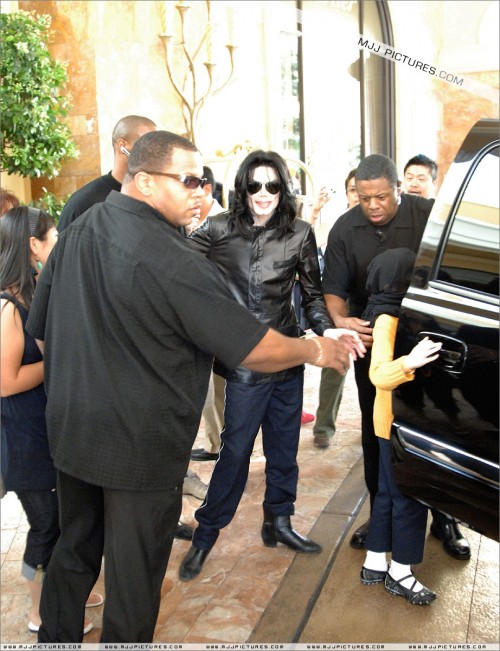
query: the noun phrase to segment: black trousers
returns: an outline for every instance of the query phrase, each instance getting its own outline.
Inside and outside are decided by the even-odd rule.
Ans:
[[[193,543],[198,549],[209,550],[214,546],[221,529],[230,523],[235,514],[243,494],[248,477],[252,450],[260,427],[262,427],[263,450],[266,460],[266,487],[263,504],[265,511],[274,516],[293,515],[297,489],[298,473],[297,456],[299,440],[303,393],[303,372],[287,380],[253,385],[230,381],[226,382],[225,425],[221,435],[222,447],[212,475],[204,503],[194,514],[199,524],[194,533]]]
[[[103,555],[105,560],[105,599],[101,642],[118,642],[127,643],[152,641],[160,604],[161,588],[182,506],[182,483],[167,490],[157,491],[128,491],[107,489],[78,480],[64,473],[58,472],[58,491],[61,535],[55,547],[44,579],[40,608],[42,623],[38,637],[38,642],[82,642],[86,601],[100,573]]]
[[[376,389],[369,379],[369,370],[371,358],[371,350],[369,349],[364,357],[357,360],[354,367],[355,371],[355,377],[358,390],[358,396],[361,413],[361,433],[363,454],[365,482],[370,495],[370,503],[372,509],[378,488],[379,458],[379,447],[378,438],[375,434],[373,420],[373,412],[376,393]]]
[[[427,515],[428,511],[427,507],[413,499],[402,494],[399,489],[394,479],[391,462],[391,444],[389,440],[379,438],[380,457],[379,478],[379,487],[374,502],[369,530],[366,539],[366,549],[375,552],[392,552],[392,560],[405,565],[412,565],[421,563],[423,557],[426,531]]]
[[[358,396],[361,413],[361,428],[364,470],[365,482],[369,493],[371,510],[373,510],[374,501],[378,490],[379,472],[379,439],[375,434],[373,420],[373,413],[376,389],[369,379],[369,370],[371,359],[371,349],[368,349],[365,357],[357,360],[354,366],[356,383],[358,390]],[[433,519],[437,526],[454,521],[450,517],[434,509],[430,509]]]
[[[21,503],[26,514],[30,527],[26,540],[26,546],[23,558],[23,568],[22,573],[24,577],[31,581],[35,580],[36,573],[39,568],[45,572],[55,546],[60,534],[58,518],[58,504],[57,495],[55,490],[46,489],[33,491],[16,491],[17,496]]]

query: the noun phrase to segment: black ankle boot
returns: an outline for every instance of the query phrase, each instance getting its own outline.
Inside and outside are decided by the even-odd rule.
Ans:
[[[294,530],[291,525],[290,516],[274,516],[264,512],[264,521],[261,532],[263,542],[265,546],[272,547],[276,547],[278,542],[285,545],[296,552],[309,553],[316,553],[322,551],[322,546],[311,540],[303,537]]]

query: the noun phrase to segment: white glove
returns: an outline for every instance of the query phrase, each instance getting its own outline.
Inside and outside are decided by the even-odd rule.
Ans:
[[[343,337],[342,341],[350,348],[351,357],[355,360],[361,357],[362,358],[366,352],[366,348],[361,339],[359,333],[353,330],[342,328],[336,328],[334,329],[330,328],[324,331],[323,336],[331,338],[335,340],[339,340]]]
[[[439,351],[442,346],[442,342],[435,342],[426,337],[417,344],[407,356],[403,366],[408,370],[413,370],[433,361],[439,357]]]

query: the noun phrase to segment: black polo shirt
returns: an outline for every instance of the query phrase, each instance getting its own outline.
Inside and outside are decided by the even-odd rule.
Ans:
[[[64,206],[59,218],[57,228],[60,233],[82,214],[96,203],[105,201],[112,190],[120,192],[121,188],[121,183],[114,178],[110,171],[109,173],[91,181],[73,193]]]
[[[400,205],[394,218],[385,226],[374,226],[364,215],[359,204],[351,209],[339,218],[330,231],[324,258],[325,264],[322,279],[323,293],[338,296],[345,300],[349,299],[349,316],[360,317],[366,305],[368,297],[365,287],[368,265],[375,256],[388,249],[406,247],[417,253],[434,200],[402,193]]]
[[[269,329],[230,297],[214,265],[198,253],[190,249],[174,227],[149,205],[113,191],[106,201],[91,207],[84,220],[79,220],[62,233],[42,273],[30,311],[27,329],[36,339],[45,340],[45,385],[48,397],[47,424],[50,448],[56,468],[81,480],[114,489],[161,490],[180,483],[185,475],[191,448],[197,434],[214,355],[230,368],[238,366]]]

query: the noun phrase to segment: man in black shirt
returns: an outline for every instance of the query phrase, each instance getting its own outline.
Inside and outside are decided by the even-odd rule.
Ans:
[[[58,231],[61,232],[79,216],[96,203],[104,201],[112,190],[120,191],[122,182],[126,172],[128,157],[137,139],[142,135],[156,129],[155,123],[145,116],[129,115],[119,120],[113,129],[112,142],[114,157],[113,169],[108,173],[91,181],[73,193],[64,206],[58,222]]]
[[[310,340],[288,338],[269,328],[232,299],[215,265],[188,247],[178,230],[199,216],[203,186],[201,154],[191,142],[170,132],[156,131],[140,137],[133,150],[121,193],[113,192],[61,235],[40,277],[26,328],[43,345],[49,445],[58,474],[61,534],[45,574],[41,600],[39,642],[82,642],[85,601],[98,576],[104,554],[106,595],[101,642],[152,642],[159,607],[162,584],[182,504],[182,484],[201,416],[214,355],[229,369],[241,364],[254,371],[273,372],[307,362],[345,372],[350,363],[347,345],[321,336]]]
[[[402,194],[399,187],[396,168],[392,160],[385,156],[375,154],[367,157],[360,163],[355,175],[357,191],[360,203],[341,216],[331,229],[324,258],[323,289],[327,306],[336,327],[348,328],[359,332],[367,349],[372,345],[371,329],[368,322],[360,318],[368,299],[366,288],[367,266],[375,256],[388,249],[405,247],[417,252],[433,202],[413,195]],[[355,362],[355,373],[362,419],[362,441],[364,460],[365,479],[372,505],[378,486],[378,444],[373,425],[373,409],[375,390],[369,379],[370,354]],[[352,537],[351,546],[363,548],[369,523],[365,523]]]
[[[417,252],[434,200],[411,194],[401,193],[396,168],[392,160],[384,156],[375,154],[363,159],[355,174],[356,186],[360,203],[342,216],[334,225],[329,236],[325,257],[325,266],[323,274],[323,288],[328,309],[336,326],[358,331],[368,349],[371,345],[372,339],[369,323],[360,319],[368,298],[365,286],[368,265],[375,256],[388,249],[405,247]],[[373,426],[373,405],[375,397],[375,389],[369,379],[370,353],[355,363],[355,374],[362,417],[362,442],[364,458],[365,479],[372,504],[378,487],[378,445]],[[430,528],[433,535],[443,541],[443,547],[450,555],[459,560],[468,560],[470,556],[470,546],[453,520],[432,509],[433,521]],[[351,537],[351,546],[358,548],[364,547],[368,523],[364,523]]]

